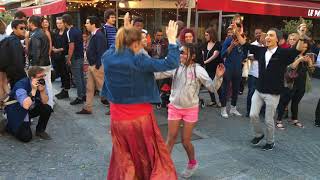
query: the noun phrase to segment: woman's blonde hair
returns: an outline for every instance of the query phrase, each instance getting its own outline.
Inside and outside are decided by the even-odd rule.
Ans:
[[[128,47],[134,43],[135,42],[141,42],[142,38],[141,32],[138,30],[134,28],[125,29],[124,27],[123,27],[119,29],[116,35],[116,37],[115,46],[117,51],[120,52],[126,47]]]

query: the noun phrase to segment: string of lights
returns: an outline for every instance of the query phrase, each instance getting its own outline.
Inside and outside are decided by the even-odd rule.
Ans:
[[[114,3],[106,1],[95,1],[93,2],[89,1],[91,2],[77,1],[71,1],[73,2],[68,2],[67,7],[68,11],[75,11],[81,9],[79,8],[91,7],[96,8],[98,7],[103,8],[107,8],[114,7],[115,5]]]

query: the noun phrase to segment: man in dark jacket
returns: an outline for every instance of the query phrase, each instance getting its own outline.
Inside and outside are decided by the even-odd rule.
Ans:
[[[104,79],[104,72],[103,67],[101,64],[101,57],[106,50],[107,48],[107,43],[106,39],[104,35],[99,29],[99,19],[95,16],[89,16],[86,21],[85,25],[87,30],[91,33],[89,44],[87,48],[87,56],[89,64],[88,72],[87,77],[88,77],[87,81],[86,92],[86,100],[85,107],[80,111],[76,113],[79,114],[92,114],[92,110],[94,94],[96,89],[100,91],[101,91],[103,85]]]
[[[300,36],[296,49],[285,49],[278,46],[279,41],[282,36],[282,32],[275,28],[271,28],[267,33],[266,40],[266,47],[260,47],[246,43],[245,39],[241,37],[240,32],[234,31],[240,44],[243,45],[250,50],[250,53],[253,53],[259,63],[259,78],[257,82],[257,86],[252,98],[252,103],[255,106],[251,106],[250,113],[251,122],[253,126],[253,129],[256,137],[252,139],[251,144],[258,145],[264,137],[264,132],[261,126],[259,118],[259,114],[261,109],[264,103],[266,106],[265,118],[266,130],[266,135],[267,143],[263,146],[262,150],[272,150],[275,144],[274,141],[274,118],[275,112],[279,102],[281,92],[283,88],[284,84],[284,77],[285,71],[288,65],[292,63],[297,55],[299,54],[302,49],[303,41],[305,37],[305,33],[307,30],[306,24],[300,24],[298,32]],[[236,26],[235,24],[232,24],[233,30],[235,30]]]
[[[41,28],[41,17],[39,16],[31,16],[28,22],[28,26],[31,32],[30,37],[30,42],[28,51],[30,63],[31,66],[39,66],[46,70],[45,71],[46,76],[45,78],[46,86],[49,98],[49,102],[48,103],[52,109],[54,104],[53,99],[53,92],[51,80],[51,64],[49,56],[49,42],[48,38]]]
[[[25,65],[25,57],[24,50],[21,44],[20,40],[24,39],[25,38],[25,34],[26,26],[25,21],[21,20],[14,20],[11,24],[13,31],[13,33],[5,40],[1,43],[6,43],[7,45],[4,44],[5,48],[2,52],[6,52],[7,56],[7,59],[3,59],[0,64],[0,69],[4,72],[5,72],[8,79],[11,87],[13,87],[16,82],[21,79],[27,76],[24,69]],[[2,59],[5,56],[1,55]]]

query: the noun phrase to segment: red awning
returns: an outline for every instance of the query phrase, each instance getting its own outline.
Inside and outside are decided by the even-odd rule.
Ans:
[[[313,18],[320,18],[320,3],[316,3],[299,1],[277,0],[198,0],[197,8],[201,10],[220,10],[226,12],[234,12],[252,14],[268,15],[281,16],[298,17]]]
[[[4,6],[0,6],[0,12],[5,12],[5,7]]]
[[[41,5],[37,6],[32,6],[30,7],[20,8],[17,10],[22,11],[28,16],[36,15],[40,16],[57,14],[61,13],[66,12],[66,0],[58,0],[51,3]]]

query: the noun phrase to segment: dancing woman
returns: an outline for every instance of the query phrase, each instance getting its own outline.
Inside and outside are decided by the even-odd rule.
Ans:
[[[156,85],[153,73],[177,68],[179,64],[179,50],[176,44],[177,26],[176,22],[170,21],[166,31],[169,43],[168,54],[165,59],[156,60],[139,53],[142,48],[141,37],[141,31],[131,28],[128,12],[125,17],[125,28],[120,28],[117,34],[115,47],[111,47],[103,56],[102,59],[105,71],[105,84],[102,91],[102,95],[110,101],[111,125],[111,130],[113,146],[110,164],[108,172],[108,180],[122,179],[147,180],[176,180],[177,178],[175,167],[161,135],[153,112],[151,103],[159,103],[160,99],[159,92]]]

